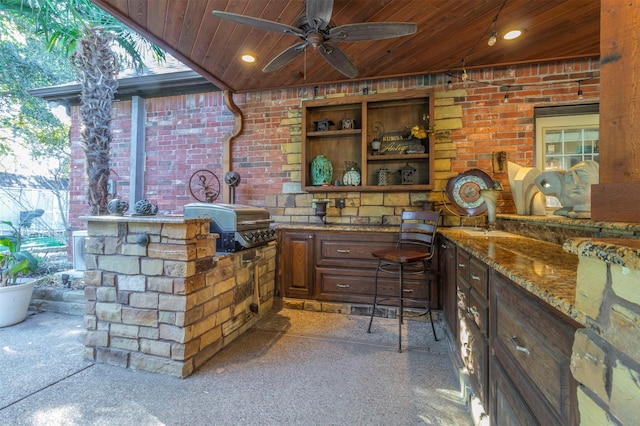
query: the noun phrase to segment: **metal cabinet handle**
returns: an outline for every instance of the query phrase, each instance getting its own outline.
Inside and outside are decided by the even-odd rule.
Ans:
[[[351,286],[347,284],[337,284],[336,287],[339,288],[348,288]]]
[[[403,289],[403,292],[408,293],[413,293],[414,290],[412,289]]]
[[[470,275],[473,280],[475,280],[480,281],[480,277],[471,273],[471,275]]]
[[[474,307],[476,306],[470,306],[468,309],[470,313],[474,316],[479,316],[479,311]]]
[[[336,251],[339,253],[350,253],[350,250],[346,249],[337,249]]]
[[[444,249],[447,249],[449,247],[448,243],[444,243],[440,246]]]
[[[517,336],[513,336],[511,340],[514,345],[516,349],[516,350],[524,353],[528,355],[530,354],[530,352],[527,347],[523,346],[520,345]]]
[[[458,263],[458,267],[463,268],[464,268],[467,266],[463,263]]]
[[[313,235],[308,235],[308,239],[313,239]]]

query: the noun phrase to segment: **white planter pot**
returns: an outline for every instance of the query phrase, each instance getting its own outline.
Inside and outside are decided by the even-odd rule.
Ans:
[[[6,327],[23,321],[26,316],[36,280],[25,284],[21,284],[4,287],[0,287],[0,327]]]

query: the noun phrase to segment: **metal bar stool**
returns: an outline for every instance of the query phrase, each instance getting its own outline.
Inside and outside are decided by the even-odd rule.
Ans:
[[[437,270],[429,268],[428,264],[434,255],[435,245],[435,236],[441,212],[425,211],[402,211],[399,236],[396,246],[377,250],[371,253],[378,261],[375,278],[374,301],[367,333],[371,333],[371,326],[376,309],[379,304],[385,305],[388,300],[397,301],[399,311],[398,352],[402,352],[402,327],[404,316],[404,301],[416,302],[417,300],[405,296],[404,280],[406,276],[424,276],[427,287],[427,298],[419,301],[426,303],[425,312],[419,315],[429,315],[434,338],[438,341],[433,321],[433,317],[430,304],[431,300],[431,281],[428,273],[437,273]],[[398,275],[398,297],[384,297],[378,298],[378,280],[380,273]]]

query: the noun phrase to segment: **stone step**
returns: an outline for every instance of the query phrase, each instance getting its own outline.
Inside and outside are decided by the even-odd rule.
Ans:
[[[47,311],[81,316],[85,314],[85,298],[83,290],[78,290],[54,288],[41,288],[35,288],[32,297],[30,304],[30,309]]]

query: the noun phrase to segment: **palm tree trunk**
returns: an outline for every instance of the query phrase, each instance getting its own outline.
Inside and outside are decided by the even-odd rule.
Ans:
[[[112,138],[110,125],[112,117],[111,112],[112,105],[117,86],[118,63],[116,54],[110,49],[113,36],[98,28],[89,28],[78,42],[76,50],[72,57],[73,66],[77,69],[82,87],[81,119],[83,124],[81,133],[84,153],[86,158],[85,169],[85,174],[87,182],[88,200],[92,215],[102,215],[107,213],[108,192],[107,187],[110,171],[110,145]]]

